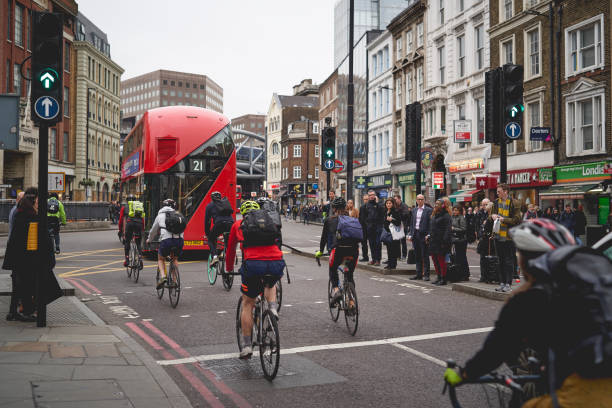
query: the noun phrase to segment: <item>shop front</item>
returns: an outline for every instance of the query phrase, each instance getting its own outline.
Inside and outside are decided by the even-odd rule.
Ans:
[[[317,200],[317,194],[318,183],[300,183],[296,184],[288,184],[287,194],[288,198],[288,204],[294,205],[315,204]]]
[[[373,189],[379,198],[384,199],[391,195],[392,183],[392,178],[391,174],[379,174],[381,175],[369,176],[366,183],[367,190]]]
[[[397,178],[403,202],[410,206],[415,205],[416,201],[416,172],[407,172],[409,173],[398,174]],[[426,176],[423,170],[421,173],[421,190],[424,195],[426,187]]]
[[[553,184],[553,171],[552,167],[544,167],[542,168],[536,168],[513,170],[507,172],[507,182],[511,191],[510,195],[521,202],[521,211],[526,211],[527,205],[532,204],[538,205],[542,208],[540,192],[549,187]],[[500,173],[491,173],[499,180]]]
[[[472,201],[473,196],[477,194],[480,190],[476,187],[476,177],[482,175],[484,170],[484,159],[480,158],[463,160],[448,163],[448,171],[450,179],[450,192],[447,188],[448,195],[452,203]]]

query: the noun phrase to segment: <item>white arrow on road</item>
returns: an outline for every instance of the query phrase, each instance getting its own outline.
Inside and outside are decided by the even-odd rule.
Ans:
[[[46,117],[50,116],[49,109],[53,104],[49,98],[45,98],[41,103],[42,105],[45,109],[45,115]]]

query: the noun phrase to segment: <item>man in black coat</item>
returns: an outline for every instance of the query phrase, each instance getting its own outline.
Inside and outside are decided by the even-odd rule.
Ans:
[[[395,194],[394,199],[401,217],[401,221],[404,227],[404,234],[408,235],[410,225],[411,217],[411,211],[407,204],[403,202],[399,194]],[[400,240],[401,242],[401,256],[402,260],[406,259],[408,254],[407,245],[406,239],[404,238]]]
[[[412,242],[415,253],[416,273],[415,277],[411,278],[413,280],[418,280],[422,279],[429,282],[430,267],[427,238],[430,233],[432,209],[425,205],[425,199],[423,195],[419,194],[416,199],[418,204],[412,211],[412,215],[408,239]]]
[[[362,257],[359,262],[369,262],[368,251],[368,246],[367,227],[366,220],[367,214],[366,210],[366,205],[369,201],[368,194],[363,194],[363,203],[360,208],[359,215],[359,221],[362,227],[363,235],[363,239],[361,243],[362,249]]]
[[[380,237],[383,228],[385,211],[384,207],[377,202],[377,197],[374,190],[368,190],[368,201],[364,206],[367,235],[371,253],[373,259],[368,263],[371,265],[380,266],[382,251]]]

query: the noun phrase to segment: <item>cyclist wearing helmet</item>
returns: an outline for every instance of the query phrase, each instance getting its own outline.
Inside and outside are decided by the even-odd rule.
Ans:
[[[349,216],[348,211],[346,209],[346,200],[342,197],[337,197],[330,203],[333,215],[327,217],[324,222],[320,243],[320,249],[314,254],[317,258],[321,257],[327,244],[330,253],[329,262],[329,278],[332,283],[333,289],[333,300],[336,301],[341,295],[338,287],[339,283],[338,267],[343,261],[345,257],[353,257],[349,264],[349,272],[347,276],[348,281],[354,284],[353,273],[357,263],[358,257],[358,245],[359,241],[353,240],[345,240],[339,241],[337,233],[340,216]]]
[[[473,380],[492,371],[504,363],[514,363],[523,349],[530,348],[535,350],[540,358],[547,359],[549,348],[554,349],[559,340],[555,334],[555,325],[551,316],[555,316],[549,300],[549,292],[544,285],[551,280],[531,266],[530,261],[563,246],[577,245],[573,235],[562,225],[554,221],[542,218],[528,220],[509,231],[511,238],[515,243],[518,251],[518,264],[526,279],[522,287],[516,291],[503,307],[493,329],[487,337],[481,349],[468,361],[460,372],[448,368],[444,375],[445,380],[452,385],[457,385],[465,379]],[[610,406],[601,404],[604,400],[604,393],[609,397],[612,386],[612,379],[586,379],[578,377],[568,363],[568,352],[556,353],[554,366],[555,384],[564,385],[555,392],[561,407]],[[539,408],[554,406],[550,396],[529,400],[523,407]]]
[[[217,191],[211,192],[211,201],[207,206],[205,212],[205,232],[210,250],[210,254],[212,257],[212,266],[218,262],[217,251],[217,238],[224,233],[229,231],[234,221],[233,214],[233,210],[227,198],[222,197],[221,193]],[[223,242],[225,246],[227,243]]]
[[[150,230],[147,241],[147,245],[159,235],[159,239],[160,243],[158,251],[158,262],[159,270],[163,272],[163,276],[159,282],[157,282],[157,289],[160,289],[167,282],[167,271],[165,267],[165,259],[170,253],[171,248],[174,247],[178,248],[178,252],[172,261],[178,268],[178,258],[181,254],[184,243],[184,233],[174,234],[166,229],[166,215],[169,213],[174,212],[176,208],[176,202],[172,199],[165,199],[162,204],[162,208],[160,209]]]
[[[263,292],[265,297],[269,304],[271,313],[277,316],[276,290],[275,285],[277,280],[282,277],[285,266],[281,251],[277,245],[259,245],[245,242],[245,235],[241,225],[245,220],[247,212],[259,210],[259,205],[254,201],[249,200],[242,203],[240,210],[244,220],[238,220],[232,225],[226,251],[226,269],[229,273],[233,273],[237,245],[240,243],[243,260],[240,270],[242,281],[241,289],[243,306],[241,317],[241,324],[243,336],[243,346],[239,359],[249,359],[252,354],[252,341],[251,337],[253,324],[253,309],[256,297]],[[253,238],[249,232],[249,239],[257,240],[257,232]]]
[[[145,224],[143,203],[137,200],[133,194],[129,194],[127,198],[127,204],[121,208],[120,214],[119,227],[122,230],[124,239],[124,251],[125,255],[124,266],[128,267],[128,260],[130,243],[134,235],[136,242],[140,258],[142,254],[141,243],[143,233]],[[142,260],[139,259],[140,268],[142,268]]]

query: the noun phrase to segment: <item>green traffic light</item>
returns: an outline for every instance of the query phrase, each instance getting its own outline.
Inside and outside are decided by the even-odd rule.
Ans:
[[[524,106],[519,104],[519,105],[512,106],[512,107],[510,110],[510,115],[512,118],[516,118],[519,114],[520,113],[524,112]]]
[[[333,155],[333,150],[329,149],[327,150],[326,151],[326,156],[328,157],[332,157]]]
[[[58,75],[56,71],[50,68],[45,69],[39,74],[38,79],[44,89],[48,90],[53,89],[58,78]]]

